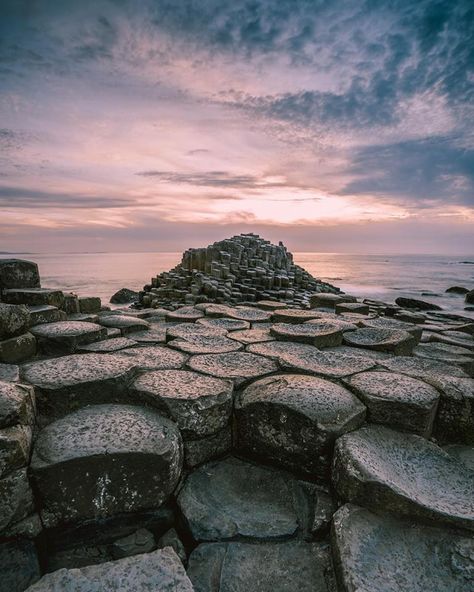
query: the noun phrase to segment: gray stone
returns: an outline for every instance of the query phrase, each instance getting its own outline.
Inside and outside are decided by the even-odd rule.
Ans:
[[[458,286],[453,286],[446,289],[445,293],[451,293],[460,295],[464,295],[468,293],[469,291],[469,289],[464,287]]]
[[[397,319],[386,317],[376,317],[378,318],[367,319],[362,322],[364,327],[387,329],[391,329],[408,331],[410,333],[416,338],[417,342],[421,339],[422,335],[424,329],[418,325],[412,323],[408,323]]]
[[[130,512],[159,507],[170,495],[179,480],[182,463],[182,444],[180,434],[174,423],[151,410],[125,405],[94,405],[75,412],[49,425],[40,432],[35,444],[31,464],[31,469],[43,522],[48,527],[66,523],[102,518],[123,512]]]
[[[40,288],[40,278],[37,264],[31,261],[16,259],[0,259],[0,289],[19,288]]]
[[[184,440],[184,461],[187,468],[192,468],[221,456],[230,452],[232,445],[232,432],[230,424],[214,434],[201,438],[193,440],[187,439]]]
[[[285,472],[255,465],[231,457],[224,460],[205,464],[188,475],[178,496],[178,504],[195,541],[215,541],[232,539],[238,537],[267,540],[272,539],[292,538],[302,532],[309,532],[308,506],[311,502],[302,484]]]
[[[226,336],[229,332],[224,329],[208,327],[204,325],[200,325],[196,323],[180,323],[166,329],[166,340],[177,339],[177,338],[186,339],[190,337],[199,336],[215,337],[216,336]]]
[[[352,331],[356,330],[359,326],[353,321],[349,321],[344,318],[343,319],[341,314],[337,316],[333,313],[321,313],[321,319],[316,319],[310,320],[305,322],[305,324],[312,325],[317,325],[327,323],[333,326],[338,328],[341,332]]]
[[[144,528],[141,528],[129,535],[115,541],[112,546],[112,554],[115,560],[143,553],[148,553],[152,551],[156,548],[156,543],[153,534],[148,530]]]
[[[332,533],[332,545],[335,569],[337,573],[340,589],[347,592],[471,592],[473,581],[472,557],[474,553],[474,542],[472,538],[455,533],[447,529],[429,527],[374,514],[363,508],[348,504],[339,509],[334,518]]]
[[[79,300],[77,295],[73,293],[64,293],[64,298],[63,309],[66,313],[68,315],[80,313]]]
[[[168,312],[166,316],[166,321],[171,322],[193,322],[203,317],[204,317],[204,313],[198,310],[193,307],[181,307],[174,311]]]
[[[40,581],[28,588],[27,592],[144,592],[148,591],[171,592],[193,592],[193,587],[185,572],[182,564],[175,552],[170,547],[163,549],[97,565],[86,566],[79,569],[61,569],[42,577]]]
[[[413,349],[416,344],[416,340],[413,335],[403,330],[372,328],[359,328],[355,331],[344,333],[344,343],[350,346],[371,349],[378,351],[390,352],[396,355],[410,355]]]
[[[474,446],[469,446],[457,444],[451,444],[443,448],[449,454],[455,458],[460,462],[470,471],[474,473]]]
[[[113,337],[115,338],[106,339],[102,341],[94,342],[90,344],[78,346],[78,352],[110,353],[111,353],[139,345],[135,340],[125,337]]]
[[[32,334],[28,332],[16,337],[11,338],[6,340],[0,341],[0,362],[10,364],[15,364],[27,360],[35,355],[37,346],[36,339]]]
[[[398,305],[404,308],[414,309],[424,311],[438,310],[442,310],[442,308],[435,304],[418,299],[402,297],[398,297],[395,301]]]
[[[465,296],[465,302],[468,304],[474,304],[474,290],[470,290]]]
[[[0,588],[0,592],[22,592],[29,586],[39,580],[41,573],[36,548],[33,542],[28,540],[11,540],[0,543],[0,563],[1,569]]]
[[[146,345],[164,343],[166,342],[166,338],[167,326],[161,326],[157,324],[153,324],[150,329],[142,331],[134,332],[132,337],[134,341],[140,344]],[[120,330],[117,330],[120,336]]]
[[[270,320],[272,316],[271,312],[261,310],[257,308],[238,306],[234,308],[229,308],[227,315],[229,318],[239,320],[251,322],[253,323],[266,322]]]
[[[11,427],[18,424],[27,425],[33,425],[35,416],[35,397],[33,387],[25,385],[0,381],[0,429]]]
[[[33,501],[33,495],[29,484],[26,467],[11,472],[0,480],[0,499],[2,502],[0,505],[0,533],[9,527],[22,520],[34,512]]]
[[[186,552],[184,546],[175,529],[173,528],[162,535],[158,541],[157,545],[159,549],[160,548],[171,547],[175,552],[185,566],[187,562],[187,557]]]
[[[122,288],[115,293],[110,297],[110,302],[114,304],[124,304],[133,302],[138,301],[139,297],[139,293],[133,290],[126,288]]]
[[[135,400],[152,406],[163,412],[176,422],[185,438],[196,438],[210,435],[224,428],[229,422],[232,409],[232,394],[233,386],[231,382],[183,370],[162,370],[160,371],[146,372],[136,379],[131,387],[131,393]]]
[[[451,364],[444,363],[439,361],[405,356],[398,357],[392,357],[388,358],[382,362],[383,366],[394,372],[430,381],[435,378],[444,376],[461,377],[469,377],[461,368]]]
[[[0,381],[13,382],[19,382],[19,366],[15,364],[6,364],[0,363]]]
[[[46,323],[50,323],[62,321],[67,321],[67,314],[63,310],[59,310],[57,307],[48,305],[40,305],[38,306],[29,306],[28,309],[30,313],[30,322],[31,326]]]
[[[434,522],[474,530],[474,501],[473,492],[474,474],[438,446],[417,435],[397,432],[382,426],[368,426],[340,437],[336,443],[332,478],[336,492],[343,500],[369,507],[374,510],[386,511]]]
[[[310,296],[310,307],[313,308],[322,307],[331,308],[335,308],[336,304],[347,302],[356,302],[357,300],[355,297],[347,295],[336,294],[326,293],[318,293]]]
[[[98,321],[103,327],[120,329],[122,336],[125,336],[133,332],[142,331],[149,329],[150,325],[147,321],[131,316],[106,314],[108,315],[101,316]]]
[[[263,310],[275,311],[283,309],[285,309],[287,305],[286,303],[282,302],[267,300],[261,300],[256,303],[257,307],[262,309]],[[288,322],[286,321],[281,321],[284,322]]]
[[[79,297],[78,299],[80,312],[84,314],[92,314],[100,312],[101,308],[101,299],[98,297]]]
[[[242,352],[234,352],[222,354],[208,354],[192,356],[188,361],[188,366],[193,370],[219,378],[225,378],[233,380],[236,385],[240,386],[249,381],[277,371],[278,367],[275,362],[266,358],[252,353]]]
[[[28,331],[30,324],[30,312],[26,306],[22,305],[5,304],[0,302],[0,340],[6,339],[20,335]]]
[[[275,339],[271,334],[269,328],[265,328],[261,329],[250,329],[239,331],[234,331],[229,333],[228,337],[246,345],[248,344],[266,342],[270,341],[274,341]]]
[[[316,502],[311,530],[313,536],[320,538],[324,537],[329,531],[333,515],[336,509],[336,505],[330,495],[321,491],[317,492]]]
[[[323,353],[329,353],[342,354],[349,357],[354,358],[360,358],[366,360],[371,360],[375,363],[376,362],[383,366],[385,360],[393,358],[393,354],[386,352],[371,350],[363,348],[357,348],[343,345],[338,347],[330,348],[326,348]]]
[[[336,314],[347,313],[357,314],[364,315],[368,315],[370,311],[369,306],[365,304],[356,302],[357,303],[336,303],[335,310]]]
[[[346,380],[347,384],[367,406],[369,422],[385,424],[396,429],[406,430],[426,437],[430,437],[438,404],[439,394],[436,389],[420,380],[396,373],[372,371],[359,373]]]
[[[0,478],[4,478],[9,473],[14,470],[24,467],[28,464],[30,453],[30,449],[32,438],[32,428],[29,426],[16,425],[11,427],[5,428],[0,430]]]
[[[285,309],[279,310],[273,313],[272,318],[273,322],[278,323],[302,323],[309,320],[321,318],[321,313],[314,311],[299,309]]]
[[[182,368],[187,360],[187,355],[169,348],[156,345],[148,345],[139,347],[127,348],[119,351],[116,355],[124,358],[141,370],[154,370],[177,369]]]
[[[264,378],[252,383],[238,397],[236,404],[237,445],[240,451],[318,480],[328,480],[334,442],[337,437],[346,432],[360,427],[364,423],[366,408],[348,389],[331,382],[314,376],[285,374]]]
[[[76,321],[60,321],[62,322],[48,323],[32,327],[31,332],[36,338],[40,350],[49,355],[56,355],[70,353],[74,353],[80,346],[106,339],[106,329],[96,324]]]
[[[425,358],[436,360],[450,364],[456,365],[463,369],[469,376],[474,376],[474,357],[473,352],[466,348],[457,346],[440,343],[435,343],[424,343],[420,344],[414,348],[413,353],[416,357]]]
[[[204,318],[198,320],[196,323],[208,327],[223,329],[227,331],[235,331],[249,329],[250,327],[250,322],[243,320],[232,319],[226,318]]]
[[[192,355],[201,354],[226,353],[242,350],[244,345],[234,340],[229,339],[225,336],[223,336],[191,335],[184,339],[174,339],[168,343],[169,347],[179,350]]]
[[[313,321],[310,323],[302,323],[298,324],[286,323],[276,323],[270,329],[271,334],[278,340],[283,341],[290,341],[314,345],[317,347],[333,347],[342,344],[342,331],[338,325],[322,321]]]
[[[5,302],[12,304],[24,304],[33,306],[48,305],[61,308],[64,303],[64,296],[63,292],[59,290],[40,288],[16,288],[14,289],[8,289],[3,291],[2,298]]]

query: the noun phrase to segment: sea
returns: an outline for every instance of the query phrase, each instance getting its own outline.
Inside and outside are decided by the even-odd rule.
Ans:
[[[474,311],[465,311],[464,296],[445,293],[446,289],[454,285],[474,289],[474,254],[463,256],[429,255],[367,255],[339,253],[299,252],[294,254],[294,261],[314,276],[330,283],[353,295],[392,302],[399,296],[415,297],[438,304],[446,311],[474,318]],[[1,254],[0,258],[22,258],[38,262],[43,287],[58,288],[76,293],[81,296],[100,296],[104,304],[108,303],[112,293],[123,287],[139,290],[154,276],[177,265],[181,259],[181,253],[157,252],[132,253],[110,252],[92,253],[17,253]]]

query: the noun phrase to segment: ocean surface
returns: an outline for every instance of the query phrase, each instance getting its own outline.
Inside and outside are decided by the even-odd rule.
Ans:
[[[463,256],[415,255],[364,255],[340,253],[307,253],[294,253],[295,262],[303,267],[314,276],[340,287],[343,291],[361,297],[367,297],[392,302],[399,296],[417,297],[438,304],[448,311],[466,315],[474,318],[474,312],[464,311],[464,297],[445,293],[448,287],[458,285],[474,290],[474,254]],[[17,257],[38,262],[43,286],[71,291],[81,295],[99,295],[105,305],[113,293],[122,287],[140,290],[157,273],[169,270],[180,262],[181,253],[148,253],[93,253],[53,254],[37,253],[0,255],[0,258]]]

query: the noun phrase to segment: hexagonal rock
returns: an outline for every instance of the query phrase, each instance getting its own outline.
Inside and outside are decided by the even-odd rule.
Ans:
[[[35,397],[33,387],[14,383],[0,381],[0,427],[1,429],[13,426],[18,424],[27,425],[31,425],[34,423],[35,411]]]
[[[366,304],[356,302],[354,303],[336,303],[335,308],[336,314],[347,313],[366,315],[368,315],[370,311],[369,306]]]
[[[350,346],[371,349],[378,351],[390,352],[396,355],[410,355],[416,343],[415,338],[408,331],[376,328],[360,328],[355,331],[344,333],[344,343]]]
[[[461,368],[454,365],[445,363],[435,360],[404,356],[398,357],[390,357],[383,361],[382,365],[391,371],[425,380],[429,380],[440,377],[446,376],[465,378],[469,377]]]
[[[284,309],[282,310],[278,310],[272,314],[272,321],[276,323],[302,323],[309,320],[318,319],[321,317],[321,313],[313,311],[300,309]]]
[[[251,324],[247,321],[234,319],[224,318],[204,318],[197,321],[196,320],[196,324],[202,325],[207,327],[216,328],[222,329],[228,331],[233,331],[249,329]]]
[[[333,347],[342,344],[342,331],[337,325],[325,322],[319,322],[313,321],[310,323],[302,323],[298,324],[286,323],[277,323],[271,326],[270,331],[273,336],[278,340],[283,341],[292,341],[300,343],[304,343],[314,345],[318,347]]]
[[[227,316],[232,309],[230,306],[219,304],[204,304],[203,306],[206,316],[216,318]]]
[[[308,508],[304,505],[311,503],[301,483],[284,472],[244,462],[236,458],[231,457],[224,460],[205,464],[188,475],[178,496],[178,504],[190,529],[193,538],[197,541],[213,541],[226,540],[238,537],[247,537],[258,539],[292,538],[301,530],[309,529]]]
[[[2,298],[5,302],[12,304],[25,304],[34,306],[39,305],[49,305],[61,308],[64,302],[64,295],[62,291],[42,288],[16,288],[14,289],[8,289],[3,291]]]
[[[277,301],[267,300],[261,300],[256,303],[256,306],[261,309],[264,310],[274,311],[282,309],[286,309],[286,303]]]
[[[344,500],[385,512],[390,512],[474,530],[474,501],[473,492],[474,474],[438,446],[420,436],[398,432],[382,426],[367,426],[339,438],[336,442],[332,477],[337,494]]]
[[[374,360],[337,353],[337,349],[332,352],[324,352],[310,345],[296,343],[275,341],[275,342],[253,344],[246,347],[249,352],[268,357],[277,360],[281,367],[288,370],[320,375],[332,378],[340,378],[375,367],[376,363]]]
[[[194,335],[183,339],[175,339],[169,342],[168,346],[192,355],[200,354],[225,353],[242,350],[244,345],[234,340],[229,339],[225,336]]]
[[[106,590],[112,592],[143,592],[147,591],[172,592],[193,592],[193,587],[178,556],[169,546],[150,553],[145,553],[97,565],[91,565],[75,569],[61,569],[45,575],[35,584],[28,588],[28,592],[100,592]]]
[[[328,479],[334,441],[338,436],[361,426],[364,422],[366,410],[364,405],[347,389],[334,383],[317,377],[304,375],[285,374],[264,378],[253,383],[240,394],[236,402],[236,423],[238,447],[242,452],[279,465],[295,472],[300,472],[321,480]]]
[[[313,324],[317,325],[321,323],[327,323],[337,328],[344,333],[344,332],[349,331],[353,331],[357,329],[358,325],[353,322],[350,322],[342,318],[341,319],[341,315],[337,317],[331,313],[327,313],[327,315],[323,316],[319,319],[306,320],[304,324],[313,325]]]
[[[234,331],[229,334],[228,337],[244,344],[260,343],[261,342],[274,341],[275,339],[271,334],[269,329],[265,328],[266,329],[250,329],[239,331]]]
[[[56,307],[48,305],[41,305],[39,306],[29,306],[28,309],[30,313],[30,322],[32,326],[45,323],[49,323],[63,321],[67,321],[67,315],[64,310],[60,310]]]
[[[264,311],[258,308],[247,307],[243,307],[237,306],[238,307],[232,308],[227,312],[226,316],[232,319],[242,320],[254,323],[265,322],[269,321],[272,317],[272,313],[268,311]],[[207,309],[206,312],[207,315]]]
[[[387,329],[404,330],[412,334],[416,338],[417,342],[420,340],[423,332],[423,328],[417,325],[412,323],[408,323],[397,319],[385,317],[379,317],[375,318],[369,319],[364,319],[362,323],[364,327]]]
[[[147,321],[132,316],[120,315],[106,315],[100,317],[98,321],[99,324],[105,327],[112,328],[119,328],[123,337],[131,333],[149,329],[150,325]]]
[[[174,423],[151,410],[125,405],[94,405],[75,412],[49,425],[40,432],[34,446],[31,467],[43,523],[49,527],[60,524],[108,517],[123,512],[132,512],[159,507],[170,495],[179,479],[182,463],[182,443],[179,431]]]
[[[406,430],[426,437],[430,437],[438,404],[439,394],[436,389],[422,381],[404,375],[387,372],[372,371],[359,373],[347,379],[346,383],[357,395],[367,407],[369,422],[385,424],[396,429]]]
[[[310,296],[310,307],[313,308],[320,307],[335,308],[336,304],[347,302],[356,302],[357,300],[355,297],[347,295],[327,293],[319,293]]]
[[[242,352],[232,352],[224,354],[209,354],[193,356],[188,360],[188,365],[191,369],[202,373],[220,378],[225,378],[232,379],[237,386],[241,385],[248,381],[277,371],[278,367],[275,362],[264,357],[252,353]]]
[[[123,337],[116,337],[85,345],[79,346],[78,351],[82,352],[105,353],[111,353],[132,347],[137,346],[137,342],[129,338]]]
[[[216,328],[206,326],[195,323],[181,323],[166,329],[166,340],[168,341],[179,338],[186,339],[191,336],[193,337],[197,335],[202,336],[224,336],[228,334],[227,330],[216,327]]]
[[[331,585],[332,570],[327,546],[320,543],[308,543],[301,541],[287,541],[289,542],[244,543],[240,542],[218,543],[205,543],[198,546],[191,554],[188,566],[188,575],[197,592],[292,592],[297,590],[301,592],[329,592],[336,589]]]
[[[231,382],[183,370],[163,370],[144,373],[134,381],[131,387],[131,393],[135,400],[144,402],[164,412],[175,421],[185,437],[196,438],[213,434],[228,424],[232,410],[232,394],[233,386]]]
[[[466,348],[440,343],[433,342],[429,343],[423,343],[418,345],[414,348],[413,353],[417,357],[438,360],[447,363],[451,363],[460,367],[470,376],[474,376],[474,361],[473,352]]]
[[[48,323],[32,327],[31,332],[37,339],[39,347],[43,352],[49,355],[55,355],[65,353],[73,353],[77,350],[79,346],[102,340],[106,338],[107,333],[105,328],[93,323],[70,321],[61,321],[56,323]]]
[[[40,361],[24,365],[21,370],[22,379],[34,385],[38,409],[40,413],[51,418],[60,417],[74,410],[87,405],[109,402],[121,402],[128,396],[128,386],[136,374],[136,365],[134,359],[116,354],[92,354],[76,354],[59,358]]]
[[[27,307],[23,305],[16,305],[1,303],[0,301],[0,340],[2,340],[22,334],[28,330],[30,323],[30,313]]]
[[[40,278],[37,264],[30,261],[18,259],[0,259],[0,288],[6,289],[11,288],[40,288]]]
[[[128,348],[118,351],[116,355],[127,359],[129,363],[133,363],[139,370],[153,370],[178,369],[183,367],[188,357],[184,354],[166,347],[149,345],[147,346]]]
[[[30,332],[28,332],[21,335],[0,341],[0,362],[11,364],[20,363],[34,356],[36,353],[37,346],[36,339]]]
[[[198,310],[193,307],[181,307],[174,311],[171,311],[166,314],[166,321],[171,322],[193,322],[200,318],[204,317],[204,313]]]
[[[332,532],[332,544],[334,564],[342,590],[349,592],[367,591],[388,592],[472,592],[472,556],[474,552],[474,542],[472,538],[444,529],[429,527],[374,514],[363,508],[348,504],[338,510],[334,517]]]

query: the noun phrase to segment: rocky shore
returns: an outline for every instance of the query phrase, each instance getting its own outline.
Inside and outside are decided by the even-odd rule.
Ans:
[[[472,592],[474,583],[474,323],[470,319],[443,313],[416,301],[393,303],[357,299],[313,278],[295,264],[283,245],[273,245],[254,235],[242,235],[203,249],[188,250],[178,268],[158,276],[140,293],[136,307],[110,310],[94,297],[86,298],[42,287],[37,265],[27,261],[0,259],[0,592],[32,591],[293,592]]]

